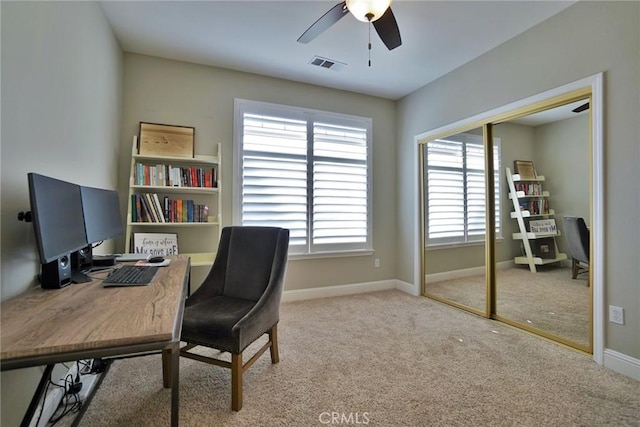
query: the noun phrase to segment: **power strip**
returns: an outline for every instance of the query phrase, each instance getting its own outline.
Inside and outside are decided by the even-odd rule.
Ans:
[[[43,427],[47,425],[50,419],[60,404],[64,396],[64,390],[61,388],[56,387],[56,388],[48,392],[43,406],[41,407],[40,411],[36,411],[30,423],[30,427]]]
[[[72,378],[74,383],[78,374],[78,364],[74,362],[63,376],[54,383],[63,386],[61,387],[50,386],[43,403],[36,411],[28,427],[43,427],[47,425],[50,419],[56,411],[63,400],[66,390],[61,388],[70,385],[64,382],[66,378]],[[96,386],[98,374],[80,374],[79,379],[82,383],[82,387],[78,394],[81,401],[85,401],[94,387]],[[82,362],[86,364],[88,360]]]
[[[82,387],[78,394],[79,398],[81,402],[85,403],[88,397],[97,384],[99,374],[84,374],[86,375],[81,375],[81,379]]]

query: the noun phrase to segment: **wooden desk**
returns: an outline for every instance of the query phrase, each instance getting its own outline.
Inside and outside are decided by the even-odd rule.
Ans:
[[[176,255],[169,266],[160,268],[151,285],[144,286],[103,288],[102,280],[96,279],[89,283],[73,284],[61,289],[49,290],[37,288],[3,302],[0,308],[0,370],[7,370],[86,359],[159,350],[163,350],[163,360],[167,368],[163,386],[172,388],[172,399],[171,426],[178,426],[179,345],[184,305],[189,280],[190,258],[184,255]]]

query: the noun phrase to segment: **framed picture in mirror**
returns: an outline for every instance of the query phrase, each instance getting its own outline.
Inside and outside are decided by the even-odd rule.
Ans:
[[[534,165],[533,161],[525,160],[514,160],[514,170],[516,174],[519,174],[521,179],[535,179],[537,176]]]

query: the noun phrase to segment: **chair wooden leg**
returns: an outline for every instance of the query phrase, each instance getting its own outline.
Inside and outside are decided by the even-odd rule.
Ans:
[[[232,372],[232,411],[238,411],[242,408],[243,394],[243,371],[242,354],[232,354],[232,364],[231,368]]]
[[[270,351],[272,363],[275,364],[279,362],[278,342],[277,339],[277,324],[275,324],[268,333],[270,341],[271,341]]]
[[[572,261],[572,279],[576,279],[578,274],[578,263],[575,259],[573,260]]]

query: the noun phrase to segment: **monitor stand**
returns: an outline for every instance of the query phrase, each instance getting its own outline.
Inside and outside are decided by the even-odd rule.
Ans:
[[[72,270],[71,273],[71,283],[77,284],[91,282],[92,280],[91,278],[82,272],[77,270]]]
[[[93,257],[92,262],[93,266],[111,266],[115,265],[116,261],[116,255],[93,255]]]

